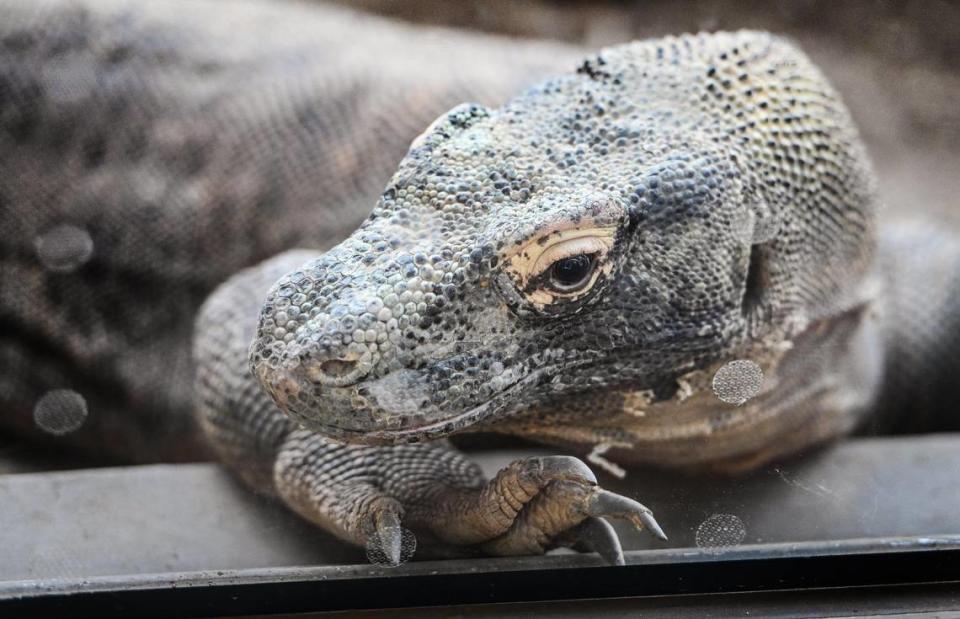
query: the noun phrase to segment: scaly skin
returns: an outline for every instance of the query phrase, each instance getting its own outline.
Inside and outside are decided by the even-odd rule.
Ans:
[[[451,432],[488,429],[548,441],[580,455],[599,442],[615,462],[739,470],[803,449],[855,428],[917,430],[957,425],[960,243],[946,234],[912,226],[873,231],[876,206],[867,163],[841,103],[801,54],[782,41],[755,34],[673,39],[618,48],[498,110],[467,106],[443,118],[406,157],[372,216],[348,242],[320,255],[362,222],[410,141],[437,114],[464,100],[495,105],[546,75],[572,69],[580,52],[568,47],[405,26],[325,7],[280,3],[194,0],[187,15],[175,4],[150,0],[0,1],[0,391],[3,429],[37,439],[32,407],[48,389],[73,388],[86,397],[90,414],[82,429],[52,440],[135,462],[197,458],[204,443],[189,412],[195,397],[208,441],[235,472],[333,533],[398,559],[401,526],[414,529],[424,549],[456,553],[523,554],[565,545],[622,559],[605,515],[656,528],[648,509],[598,488],[590,471],[571,455],[518,462],[489,481],[442,437]],[[63,222],[89,231],[95,251],[71,272],[52,271],[38,261],[35,241]],[[718,366],[738,357],[760,363],[767,376],[761,393],[739,408],[716,400],[709,385]],[[577,250],[595,255],[597,274],[580,293],[553,290],[542,266]],[[239,273],[212,296],[193,328],[200,302],[225,278],[289,247],[308,247]]]
[[[754,467],[848,433],[883,405],[884,355],[892,350],[898,316],[883,300],[897,267],[877,268],[873,176],[848,112],[816,68],[792,45],[768,34],[743,32],[669,38],[614,47],[584,61],[578,71],[531,88],[498,110],[464,104],[438,119],[411,147],[368,219],[347,240],[325,253],[285,255],[224,285],[205,307],[197,332],[205,426],[224,459],[249,478],[258,477],[301,514],[348,540],[397,549],[400,522],[432,541],[497,554],[533,554],[561,544],[600,551],[613,561],[622,561],[617,540],[599,516],[624,517],[660,533],[647,508],[599,488],[578,459],[519,461],[488,482],[443,440],[452,433],[481,430],[520,435],[582,451],[595,444],[613,445],[612,457],[625,462],[735,471]],[[760,393],[741,406],[722,402],[710,387],[716,370],[735,359],[752,360],[765,374]],[[956,289],[957,244],[945,244],[943,282]],[[256,325],[252,306],[265,295]],[[271,436],[268,447],[248,444]]]

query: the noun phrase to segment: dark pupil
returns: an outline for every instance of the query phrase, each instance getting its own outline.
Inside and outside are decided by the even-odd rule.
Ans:
[[[562,287],[568,288],[576,286],[582,283],[591,273],[593,260],[592,256],[581,254],[561,259],[554,263],[552,270],[552,278],[555,283]]]

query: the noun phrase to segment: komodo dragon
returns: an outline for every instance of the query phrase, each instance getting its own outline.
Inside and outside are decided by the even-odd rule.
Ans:
[[[867,159],[846,109],[818,71],[794,46],[768,34],[741,32],[671,38],[613,47],[583,61],[576,72],[541,83],[496,109],[466,103],[441,116],[411,146],[369,217],[349,238],[325,253],[292,251],[234,277],[214,294],[200,313],[195,340],[203,424],[222,458],[252,484],[271,489],[298,513],[351,541],[376,545],[398,561],[401,522],[437,543],[474,546],[493,554],[536,554],[561,543],[596,550],[616,562],[623,560],[614,532],[601,516],[625,518],[663,537],[649,509],[603,489],[581,461],[569,456],[520,460],[485,482],[478,469],[443,438],[456,432],[483,430],[514,434],[578,450],[604,444],[619,462],[733,470],[754,467],[852,431],[885,402],[884,382],[954,369],[956,353],[944,346],[913,368],[904,368],[902,353],[947,325],[955,338],[958,316],[948,314],[960,256],[912,238],[913,255],[891,266],[883,251],[904,250],[902,239],[884,239],[878,258],[875,237],[876,196]],[[716,381],[731,360],[762,374],[756,397],[725,403]],[[924,283],[946,287],[914,295],[930,304],[906,308],[890,299]],[[949,277],[929,280],[932,259],[947,260]]]
[[[540,553],[558,545],[597,551],[613,562],[623,562],[619,541],[604,517],[623,518],[663,536],[648,508],[601,488],[587,466],[571,455],[517,461],[488,481],[445,437],[462,431],[494,431],[559,445],[581,455],[600,444],[615,462],[731,471],[755,467],[867,426],[876,430],[931,427],[956,395],[958,313],[951,310],[960,271],[960,243],[923,227],[876,230],[877,203],[869,163],[845,108],[824,79],[796,47],[770,34],[739,32],[669,38],[614,47],[582,61],[576,71],[534,86],[498,109],[464,103],[437,119],[411,146],[368,217],[350,237],[326,252],[296,249],[233,276],[205,302],[193,338],[200,422],[218,455],[243,479],[343,539],[377,549],[393,564],[401,559],[403,526],[432,548],[505,555]],[[308,204],[292,196],[259,204],[299,208],[279,244],[295,244],[318,229],[306,208],[322,212],[324,183],[344,180],[311,160],[285,159],[318,151],[284,150],[300,136],[290,129],[267,134],[294,175],[307,175],[319,191]],[[530,64],[514,61],[497,66],[512,74],[490,79],[499,85],[568,57],[569,49],[528,49]],[[226,217],[214,222],[232,234],[257,237],[274,229],[244,229]],[[209,267],[204,253],[176,258],[181,272]],[[735,378],[741,368],[754,389],[747,393]],[[245,247],[243,238],[227,239],[217,247]]]

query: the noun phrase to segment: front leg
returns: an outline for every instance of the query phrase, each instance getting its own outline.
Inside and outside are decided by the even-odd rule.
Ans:
[[[623,518],[665,539],[650,511],[639,503],[599,488],[591,471],[579,460],[570,456],[537,457],[518,460],[501,470],[492,480],[486,481],[478,467],[445,441],[381,447],[353,446],[334,443],[306,430],[293,431],[280,448],[273,472],[277,494],[302,516],[346,540],[366,547],[370,556],[383,557],[387,563],[397,564],[412,550],[404,547],[404,527],[413,531],[426,554],[459,555],[536,555],[559,546],[598,552],[611,563],[623,564],[623,556],[618,537],[602,517]]]
[[[518,460],[501,470],[491,481],[485,481],[479,467],[444,441],[422,444],[375,447],[337,444],[306,430],[296,430],[281,446],[274,470],[275,489],[282,499],[302,516],[346,540],[366,547],[369,553],[385,557],[388,563],[399,563],[404,552],[402,526],[411,529],[424,544],[426,553],[514,555],[540,554],[559,545],[586,551],[597,551],[612,563],[623,564],[623,554],[614,531],[601,517],[625,518],[665,539],[650,511],[639,503],[599,488],[591,471],[579,460],[570,456],[537,457]]]

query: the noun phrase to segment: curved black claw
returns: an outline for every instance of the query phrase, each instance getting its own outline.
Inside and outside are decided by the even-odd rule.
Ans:
[[[415,546],[415,541],[412,537],[412,533],[402,528],[399,514],[395,510],[385,509],[376,512],[373,516],[374,529],[368,539],[366,545],[367,555],[371,563],[390,566],[397,566],[404,562],[412,553]]]
[[[610,565],[625,565],[625,561],[620,540],[612,525],[604,519],[596,517],[588,517],[581,523],[564,534],[566,542],[562,544],[580,552],[596,552]]]
[[[607,491],[599,488],[588,504],[587,512],[590,516],[601,517],[610,517],[628,520],[641,530],[645,528],[658,538],[666,542],[667,537],[655,519],[651,510],[633,499]]]
[[[401,559],[402,539],[402,531],[399,517],[394,511],[384,511],[377,515],[376,520],[377,535],[379,539],[382,551],[391,565],[398,565]]]

